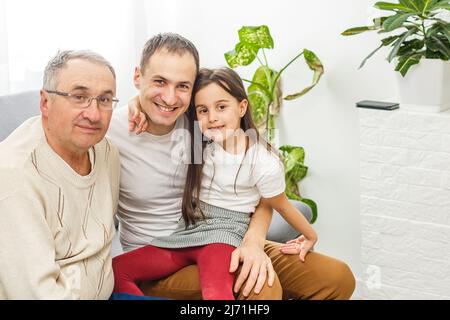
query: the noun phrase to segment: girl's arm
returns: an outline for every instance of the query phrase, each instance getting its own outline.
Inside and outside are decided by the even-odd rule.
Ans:
[[[137,95],[129,100],[128,105],[128,114],[129,128],[129,132],[134,132],[138,135],[143,132],[147,130],[148,126],[148,122],[140,104],[139,96]]]
[[[287,250],[283,253],[298,253],[303,262],[306,255],[312,249],[318,238],[317,234],[301,212],[290,202],[284,192],[274,197],[264,199],[271,207],[281,214],[284,219],[302,235],[302,236],[295,240],[290,242],[282,248],[282,251]]]
[[[272,208],[266,200],[261,198],[260,204],[256,208],[254,213],[251,217],[250,223],[246,233],[243,240],[243,243],[251,242],[256,244],[262,249],[264,249],[265,242],[267,233],[270,225],[273,213]]]

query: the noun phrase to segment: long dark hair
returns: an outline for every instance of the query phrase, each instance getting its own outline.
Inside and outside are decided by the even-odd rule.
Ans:
[[[202,172],[204,164],[203,152],[208,142],[203,136],[198,134],[200,131],[197,120],[194,101],[195,94],[200,90],[210,84],[216,84],[236,99],[239,103],[246,99],[249,103],[247,109],[240,122],[240,128],[245,132],[251,129],[254,134],[251,138],[255,138],[254,143],[262,143],[268,150],[273,151],[273,148],[264,139],[262,141],[251,115],[251,106],[242,81],[238,74],[233,70],[229,68],[211,69],[201,68],[195,82],[190,106],[187,113],[189,120],[189,129],[191,136],[191,160],[188,166],[187,177],[183,196],[182,207],[183,218],[187,226],[195,223],[195,221],[204,217],[203,213],[200,208],[200,192],[202,185]],[[245,154],[249,148],[249,137],[247,135]],[[201,162],[194,160],[196,154],[202,156]],[[201,143],[195,142],[197,138],[201,137]],[[236,185],[237,175],[235,181],[235,191]]]

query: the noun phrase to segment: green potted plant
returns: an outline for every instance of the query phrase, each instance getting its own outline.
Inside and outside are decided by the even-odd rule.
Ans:
[[[269,66],[264,49],[274,49],[274,41],[267,26],[244,26],[238,31],[239,41],[235,46],[234,50],[225,53],[225,59],[231,68],[250,65],[254,61],[258,61],[259,65],[251,80],[242,79],[249,84],[247,91],[252,108],[252,114],[259,131],[270,143],[274,143],[276,124],[276,120],[280,112],[283,100],[294,100],[309,92],[319,81],[324,71],[322,63],[312,51],[305,49],[300,52],[278,71]],[[305,151],[302,147],[285,145],[278,148],[285,165],[286,189],[287,196],[292,200],[305,202],[312,210],[311,224],[317,219],[317,205],[313,200],[302,197],[299,190],[298,183],[306,176],[308,168],[304,164]],[[290,65],[302,56],[306,63],[313,72],[313,83],[300,91],[283,97],[281,81],[281,75]]]
[[[395,3],[385,2],[378,2],[374,4],[375,8],[391,13],[380,17],[373,19],[374,24],[370,26],[355,27],[344,31],[341,35],[348,36],[376,30],[383,36],[380,45],[362,61],[360,68],[364,66],[367,60],[383,47],[392,47],[386,60],[390,62],[396,61],[397,80],[399,87],[399,98],[401,106],[413,109],[431,112],[439,112],[450,108],[450,65],[449,61],[450,55],[450,25],[447,20],[450,12],[450,0],[400,0]]]

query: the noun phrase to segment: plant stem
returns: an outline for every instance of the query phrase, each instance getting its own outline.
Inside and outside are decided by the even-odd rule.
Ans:
[[[426,32],[424,22],[424,20],[422,20],[422,31],[424,35],[425,41],[426,39]]]
[[[264,71],[269,85],[271,84],[271,76],[269,71],[271,70],[269,69],[268,65],[263,64],[263,63],[259,57],[260,56],[256,56],[257,59],[261,65],[262,66],[264,67]],[[269,91],[270,93],[271,89],[269,86]],[[264,54],[264,51],[263,52]]]
[[[277,85],[277,81],[278,81],[283,71],[287,68],[297,59],[304,54],[304,50],[301,52],[284,66],[277,74],[274,79],[274,80],[270,82],[270,95],[272,102],[276,99],[278,97],[274,97],[275,89]],[[272,141],[272,136],[270,132],[271,128],[272,120],[270,113],[270,104],[269,106],[266,119],[266,126],[267,138],[270,144]]]
[[[266,67],[268,67],[268,63],[267,58],[265,52],[265,51],[266,50],[262,49],[264,59]]]
[[[425,27],[424,21],[426,20],[422,19],[421,26],[422,24],[422,29],[424,40],[425,52],[427,52],[427,39]]]
[[[242,81],[245,82],[252,84],[254,84],[258,86],[262,87],[264,86],[260,83],[256,82],[246,79],[243,79],[242,77]]]
[[[268,66],[266,57],[263,49],[262,48],[264,58],[266,63],[264,64],[261,60],[258,55],[256,57],[260,64],[264,67],[264,71],[267,81],[269,85],[269,89],[270,99],[273,100],[271,92],[272,92],[271,83],[272,85],[272,78],[270,74],[270,70]],[[272,101],[268,101],[267,111],[266,116],[266,124],[265,128],[266,132],[266,138],[269,142],[270,144],[271,137],[269,125],[270,113],[270,108]]]
[[[271,89],[271,95],[273,95],[275,89],[276,83],[284,70],[297,59],[304,54],[304,51],[303,51],[294,58],[285,66],[279,71],[274,80],[273,85]]]
[[[256,57],[261,66],[265,66],[265,65],[261,60],[257,54]]]

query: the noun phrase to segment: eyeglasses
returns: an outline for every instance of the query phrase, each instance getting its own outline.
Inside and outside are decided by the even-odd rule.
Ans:
[[[115,98],[110,94],[106,94],[95,97],[89,97],[84,94],[80,93],[67,93],[58,91],[50,90],[45,90],[47,93],[54,94],[68,98],[71,103],[78,109],[87,109],[90,105],[93,100],[97,100],[98,105],[102,110],[109,111],[113,110],[116,106],[120,99]]]

